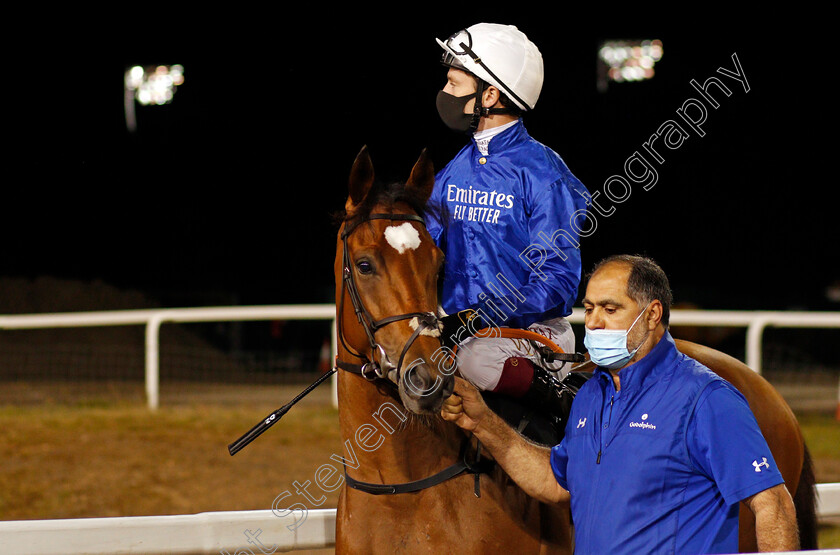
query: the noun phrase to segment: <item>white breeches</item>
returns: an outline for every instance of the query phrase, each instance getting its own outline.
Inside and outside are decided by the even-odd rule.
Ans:
[[[546,363],[529,340],[516,338],[470,337],[460,343],[457,353],[458,368],[461,375],[482,390],[493,390],[498,383],[506,360],[512,357],[521,357],[530,359],[535,365],[556,373],[558,379],[562,379],[568,373],[571,363],[562,362]],[[566,353],[573,353],[575,348],[575,338],[571,325],[566,319],[561,317],[547,321],[534,323],[527,329],[543,335],[556,344]]]

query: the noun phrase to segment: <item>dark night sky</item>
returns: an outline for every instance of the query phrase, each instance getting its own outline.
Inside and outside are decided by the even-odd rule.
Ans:
[[[260,23],[259,13],[232,19],[221,13],[209,23],[150,18],[146,31],[94,25],[29,36],[38,48],[18,47],[17,69],[4,96],[5,128],[13,144],[4,151],[3,253],[0,276],[33,277],[44,275],[104,282],[148,292],[170,305],[217,304],[224,296],[243,304],[331,302],[334,236],[330,213],[343,205],[348,170],[362,145],[368,144],[381,177],[403,180],[424,146],[440,168],[464,141],[444,128],[434,109],[434,98],[444,79],[435,40],[477,21],[474,17],[427,16],[383,25],[354,16]],[[747,31],[735,21],[690,32],[676,26],[578,24],[535,16],[506,18],[528,34],[543,52],[547,77],[537,109],[525,121],[531,134],[559,152],[590,191],[597,191],[689,97],[699,97],[688,81],[704,81],[737,54],[752,89],[747,93],[731,79],[733,94],[708,114],[703,138],[693,135],[658,167],[658,184],[648,193],[638,188],[583,244],[584,266],[615,252],[643,252],[656,258],[670,275],[677,301],[693,301],[709,308],[840,308],[824,300],[825,286],[840,278],[833,198],[837,183],[826,162],[835,144],[832,95],[816,32]],[[610,38],[659,38],[665,53],[652,82],[612,85],[606,93],[596,92],[596,55],[599,41]],[[121,78],[128,65],[183,63],[187,79],[170,106],[138,109],[138,131],[132,136],[125,129]]]

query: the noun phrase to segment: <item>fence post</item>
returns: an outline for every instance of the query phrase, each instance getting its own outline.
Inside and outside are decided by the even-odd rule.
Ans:
[[[763,332],[768,323],[767,318],[757,318],[750,323],[747,327],[746,349],[745,360],[746,365],[758,374],[762,374],[762,350]]]
[[[163,313],[156,313],[149,318],[146,323],[145,338],[145,382],[148,408],[154,411],[159,407],[159,338],[160,328],[164,317]]]

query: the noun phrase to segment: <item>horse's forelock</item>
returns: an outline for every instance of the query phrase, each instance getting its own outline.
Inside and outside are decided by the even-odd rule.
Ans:
[[[425,208],[425,199],[415,191],[406,188],[404,183],[392,183],[388,185],[375,184],[362,202],[349,213],[345,210],[338,212],[335,218],[337,224],[345,223],[349,226],[355,226],[358,222],[366,220],[373,212],[375,208],[379,207],[379,211],[392,212],[395,205],[405,203],[416,213],[422,215]]]

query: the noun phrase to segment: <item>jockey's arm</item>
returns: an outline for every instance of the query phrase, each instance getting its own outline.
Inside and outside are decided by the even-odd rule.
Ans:
[[[799,541],[795,508],[789,492],[783,483],[755,494],[743,501],[754,514],[756,519],[756,534],[759,551],[764,552],[772,552],[795,551],[799,549]]]
[[[514,481],[530,496],[547,503],[567,503],[570,498],[568,492],[559,485],[553,474],[550,463],[550,448],[530,442],[518,433],[486,406],[478,390],[460,377],[456,377],[455,392],[445,401],[441,411],[442,417],[473,433]]]

